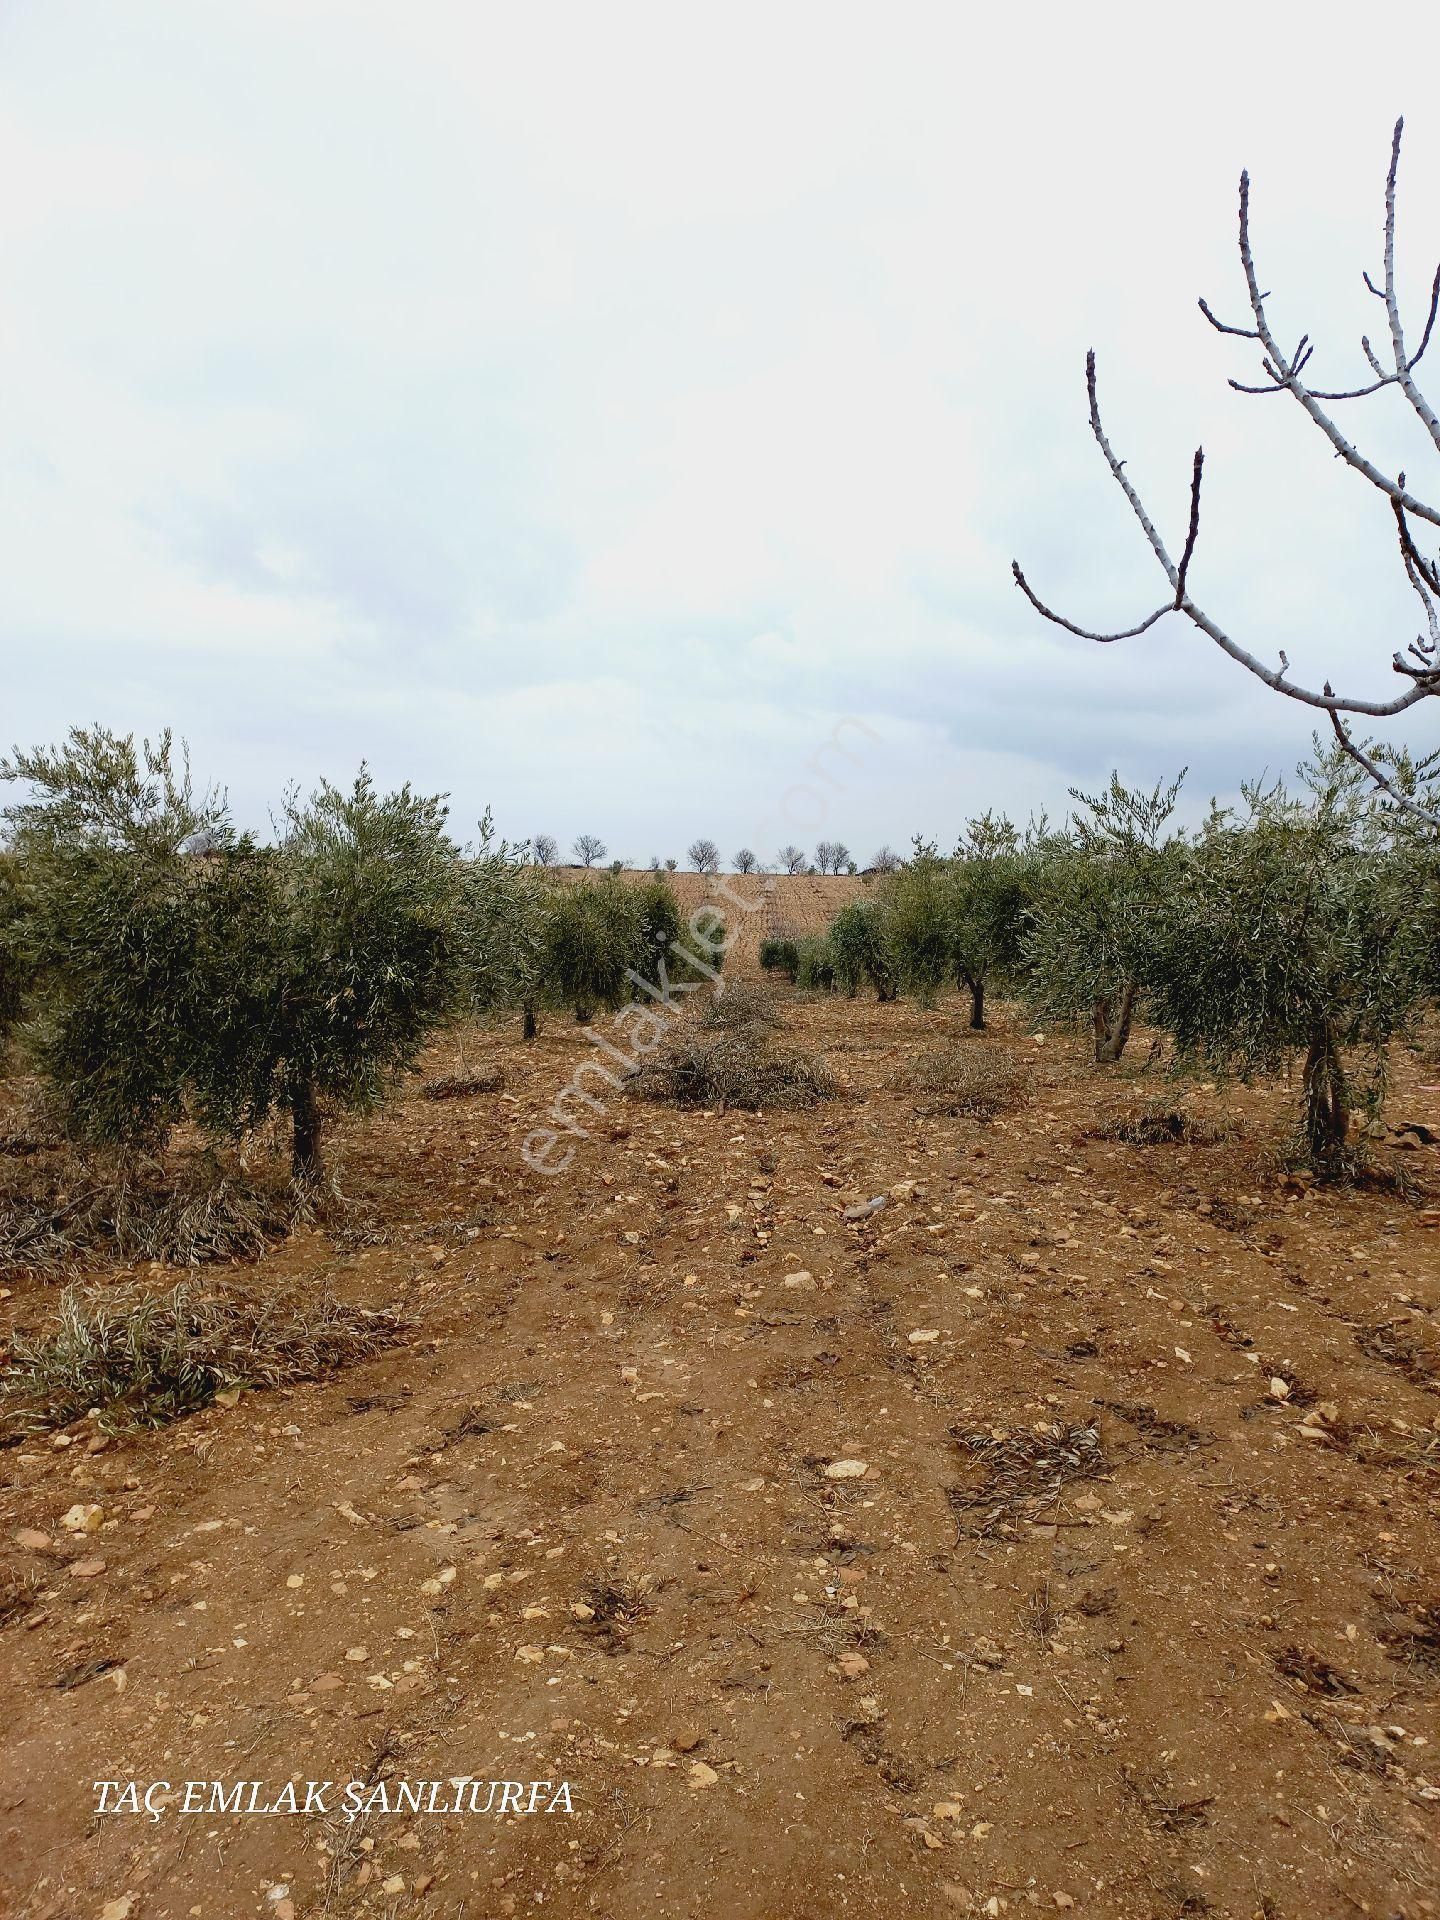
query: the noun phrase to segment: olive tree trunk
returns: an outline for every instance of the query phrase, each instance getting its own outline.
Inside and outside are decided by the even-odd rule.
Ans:
[[[1338,1041],[1333,1024],[1324,1020],[1313,1033],[1304,1068],[1302,1126],[1307,1148],[1317,1169],[1326,1174],[1337,1172],[1343,1158],[1349,1127],[1348,1093]]]
[[[1126,982],[1117,996],[1096,998],[1093,1009],[1095,1045],[1095,1060],[1097,1064],[1114,1064],[1121,1057],[1129,1037],[1134,1007],[1135,989],[1133,983]]]
[[[986,982],[983,975],[974,975],[962,969],[961,982],[969,991],[971,998],[971,1009],[969,1027],[973,1030],[985,1030],[984,1010]]]
[[[313,1081],[307,1079],[297,1084],[291,1096],[293,1130],[292,1153],[292,1175],[297,1186],[311,1188],[318,1186],[323,1181],[324,1173],[322,1138],[322,1122]]]

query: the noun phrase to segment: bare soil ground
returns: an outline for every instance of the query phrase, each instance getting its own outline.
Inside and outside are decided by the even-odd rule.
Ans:
[[[1439,1149],[1379,1152],[1416,1191],[1320,1190],[1266,1168],[1287,1129],[1293,1089],[1209,1090],[1186,1102],[1222,1138],[1128,1142],[1106,1124],[1174,1093],[1136,1057],[1097,1073],[1078,1039],[1037,1042],[1003,1008],[988,1035],[966,1037],[962,1010],[789,997],[782,1037],[825,1055],[845,1090],[809,1112],[707,1114],[616,1098],[561,1179],[528,1172],[518,1150],[586,1044],[558,1019],[528,1048],[508,1032],[473,1036],[465,1062],[503,1069],[504,1090],[434,1102],[409,1094],[372,1124],[336,1129],[344,1207],[249,1271],[266,1284],[327,1281],[346,1301],[405,1310],[405,1343],[312,1386],[243,1395],[154,1432],[105,1442],[87,1420],[2,1453],[0,1911],[29,1920],[226,1920],[229,1915],[698,1916],[721,1920],[1075,1911],[1106,1916],[1413,1916],[1440,1912]],[[439,1779],[569,1780],[574,1815],[370,1817],[96,1816],[92,1781]],[[1020,1076],[1007,1108],[986,1121],[890,1083],[940,1038],[992,1053]],[[1397,1063],[1394,1117],[1436,1117],[1435,1062],[1406,1054]],[[54,1315],[56,1285],[11,1275],[2,1326],[38,1329]],[[72,1538],[60,1522],[74,1502],[100,1507],[99,1531]],[[449,1043],[427,1070],[457,1070]]]

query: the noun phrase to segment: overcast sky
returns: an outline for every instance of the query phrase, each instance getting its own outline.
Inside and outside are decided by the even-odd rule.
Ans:
[[[1258,652],[1288,651],[1296,675],[1390,697],[1389,654],[1416,631],[1384,506],[1283,397],[1244,401],[1224,385],[1254,364],[1199,317],[1197,293],[1239,318],[1235,182],[1251,167],[1256,242],[1282,334],[1313,333],[1326,385],[1360,377],[1359,333],[1378,324],[1359,271],[1376,268],[1390,126],[1409,109],[1401,184],[1401,277],[1418,320],[1440,245],[1440,14],[1409,8],[1405,34],[1268,31],[1241,7],[598,6],[0,0],[0,649],[0,743],[37,744],[80,722],[187,736],[199,772],[227,784],[241,820],[259,824],[286,781],[376,773],[449,793],[462,838],[488,801],[508,834],[594,832],[637,863],[708,833],[725,848],[841,836],[861,858],[920,829],[948,844],[969,812],[1064,807],[1067,786],[1190,769],[1192,800],[1296,761],[1311,725],[1177,621],[1107,649],[1047,629],[1010,583],[1011,556],[1077,620],[1127,625],[1163,598],[1163,582],[1086,429],[1083,358],[1095,346],[1110,433],[1175,547],[1182,541],[1191,451],[1204,440],[1209,499],[1191,590]],[[1345,417],[1434,497],[1434,453],[1387,395]],[[844,716],[854,752],[816,806],[807,762]]]

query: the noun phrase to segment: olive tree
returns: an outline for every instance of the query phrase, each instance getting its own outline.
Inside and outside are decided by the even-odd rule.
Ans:
[[[98,728],[73,730],[62,747],[15,754],[2,773],[29,785],[30,797],[5,813],[24,907],[22,953],[32,978],[31,1051],[71,1138],[132,1154],[161,1145],[169,1128],[189,1111],[213,1134],[239,1134],[282,1106],[292,1115],[294,1174],[308,1186],[322,1177],[322,1115],[328,1106],[364,1109],[379,1101],[391,1072],[408,1065],[453,1007],[456,861],[441,802],[409,792],[380,796],[364,769],[349,793],[324,784],[304,806],[293,795],[284,805],[280,844],[266,847],[234,832],[222,795],[197,796],[169,735],[141,747]]]
[[[654,982],[662,965],[669,969],[671,953],[683,945],[684,929],[679,903],[671,886],[660,872],[633,888],[631,901],[634,918],[633,942],[630,965],[644,981]]]
[[[1107,790],[1094,797],[1070,790],[1082,810],[1063,831],[1042,841],[1031,863],[1029,923],[1022,941],[1028,997],[1040,1016],[1060,1020],[1087,1019],[1093,1026],[1096,1064],[1116,1063],[1125,1050],[1138,1000],[1151,971],[1156,940],[1184,846],[1181,836],[1166,833],[1184,773],[1171,784],[1159,784],[1150,792],[1127,789],[1113,773]]]
[[[1013,969],[1019,958],[1026,903],[1026,864],[1017,830],[1009,820],[989,812],[968,822],[949,871],[949,933],[955,978],[971,995],[970,1027],[979,1031],[985,1027],[985,995],[993,976]]]
[[[479,848],[462,864],[457,919],[458,968],[462,1002],[468,1012],[486,1014],[519,1010],[524,1038],[533,1041],[538,1030],[538,1013],[547,996],[544,968],[546,923],[558,889],[546,866],[526,863],[523,848],[493,842],[488,812],[481,824]]]
[[[276,1109],[291,1117],[293,1173],[298,1187],[313,1190],[324,1178],[323,1124],[329,1110],[369,1111],[381,1102],[395,1074],[414,1066],[425,1043],[454,1013],[460,978],[462,870],[457,849],[446,833],[446,809],[441,797],[416,795],[408,786],[382,795],[364,766],[348,791],[323,782],[306,802],[292,794],[285,803],[278,846],[262,848],[241,841],[222,853],[206,897],[206,940],[198,970],[212,1013],[196,1068],[201,1119],[233,1133],[260,1124]]]
[[[837,984],[853,998],[862,982],[870,984],[880,1002],[893,1001],[898,991],[898,968],[885,910],[877,900],[860,900],[849,903],[832,919],[826,936]]]
[[[759,965],[767,972],[776,972],[788,977],[791,982],[795,981],[799,965],[799,947],[795,939],[781,935],[763,938],[759,944]]]
[[[796,984],[803,990],[833,992],[837,984],[834,956],[827,938],[822,935],[803,936],[796,944],[797,950]]]
[[[1406,938],[1409,968],[1430,1008],[1440,1008],[1440,835],[1430,830],[1422,813],[1383,808],[1389,845],[1400,868],[1411,906]],[[1440,813],[1440,770],[1436,756],[1416,764],[1403,755],[1389,756],[1395,780],[1421,801],[1423,809]]]
[[[1244,813],[1214,810],[1168,892],[1148,993],[1154,1017],[1173,1037],[1180,1055],[1243,1074],[1279,1068],[1296,1051],[1302,1054],[1300,1133],[1315,1168],[1326,1177],[1345,1170],[1351,1101],[1343,1050],[1362,1046],[1372,1051],[1377,1089],[1383,1082],[1384,1046],[1412,1014],[1421,985],[1414,963],[1414,909],[1406,863],[1377,831],[1375,813],[1356,795],[1355,782],[1337,771],[1338,754],[1313,769],[1310,794],[1293,798],[1280,785],[1266,793],[1247,787]]]
[[[557,1003],[571,1007],[577,1021],[588,1025],[598,1008],[616,1009],[630,997],[631,984],[626,975],[634,965],[639,935],[635,890],[619,877],[608,874],[592,883],[574,884],[558,889],[546,922],[544,941],[544,978]]]
[[[80,1145],[118,1149],[125,1160],[162,1144],[170,1127],[181,1118],[208,1014],[197,966],[205,901],[212,877],[209,865],[187,859],[185,845],[202,833],[216,849],[228,848],[234,839],[223,795],[194,792],[187,762],[167,734],[141,745],[100,728],[76,728],[59,747],[14,752],[0,767],[0,778],[23,784],[28,794],[4,810],[8,846],[3,967],[8,1016],[13,1020],[26,1000],[28,1059],[47,1085],[60,1125]]]
[[[938,992],[952,976],[953,954],[950,869],[932,844],[917,841],[913,859],[883,880],[879,897],[884,908],[901,988],[917,997],[923,1006],[932,1005]]]
[[[32,968],[26,954],[25,925],[26,910],[19,880],[18,865],[12,858],[0,854],[0,1070],[8,1056],[10,1037],[22,1018],[32,983]]]

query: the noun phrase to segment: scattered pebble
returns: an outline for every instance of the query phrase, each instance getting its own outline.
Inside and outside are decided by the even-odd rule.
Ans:
[[[843,1458],[831,1462],[824,1469],[825,1477],[832,1480],[858,1479],[865,1476],[869,1470],[868,1462],[851,1458]]]
[[[873,1197],[867,1201],[853,1206],[846,1209],[843,1216],[846,1221],[855,1221],[868,1217],[887,1205],[887,1195],[881,1194]]]

